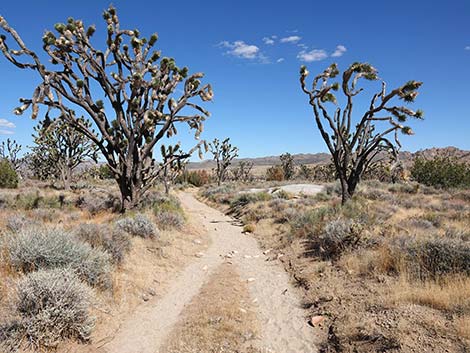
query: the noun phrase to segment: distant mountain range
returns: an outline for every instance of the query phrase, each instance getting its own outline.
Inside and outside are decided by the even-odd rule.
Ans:
[[[436,156],[450,156],[470,163],[470,151],[462,150],[455,147],[445,147],[443,148],[431,148],[422,150],[415,152],[400,152],[400,160],[402,160],[405,165],[410,164],[416,156],[421,156],[425,158],[432,158]],[[293,154],[295,165],[306,164],[310,165],[317,164],[326,164],[330,162],[330,155],[327,153],[316,153],[312,154]],[[241,161],[248,161],[253,162],[254,167],[265,166],[280,164],[279,156],[266,156],[268,157],[248,158],[235,159],[232,165],[236,165]],[[205,160],[200,162],[192,162],[188,164],[188,169],[212,169],[216,164],[211,160]]]

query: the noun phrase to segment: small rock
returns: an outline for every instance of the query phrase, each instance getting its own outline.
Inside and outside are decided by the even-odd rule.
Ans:
[[[196,257],[200,258],[204,256],[205,255],[201,252],[197,253],[196,252],[195,257]]]
[[[253,257],[249,255],[244,255],[244,258],[248,259]]]
[[[247,314],[247,310],[246,310],[242,308],[240,308],[240,311],[245,314],[246,312]]]
[[[266,255],[270,253],[272,249],[268,249],[264,251],[263,254]]]
[[[208,270],[208,266],[206,264],[202,269],[204,270],[202,271],[207,271]]]
[[[154,296],[156,295],[156,293],[155,289],[151,288],[149,288],[147,292],[148,292],[149,295]]]
[[[198,245],[202,244],[202,241],[200,239],[197,239],[193,240],[194,245],[195,244],[199,244]]]
[[[149,302],[149,297],[145,294],[143,294],[142,297],[143,301],[147,302],[148,300]]]
[[[254,299],[253,299],[252,303],[257,303],[258,301],[258,299],[256,298]]]
[[[310,319],[309,324],[314,327],[316,327],[320,325],[320,323],[324,321],[325,317],[323,316],[317,315],[319,316],[314,316]]]
[[[248,277],[247,282],[251,282],[255,281],[255,278],[249,278]]]

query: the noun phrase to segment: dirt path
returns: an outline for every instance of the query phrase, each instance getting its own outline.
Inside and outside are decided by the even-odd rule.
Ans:
[[[164,297],[154,302],[147,303],[138,309],[130,320],[123,325],[112,341],[103,347],[105,352],[114,353],[164,353],[159,349],[178,321],[182,312],[212,273],[223,261],[229,261],[235,266],[241,278],[247,282],[261,328],[259,347],[263,352],[283,353],[316,352],[315,341],[312,328],[308,326],[294,289],[289,282],[288,276],[282,268],[274,262],[267,262],[256,241],[251,236],[242,234],[242,227],[233,224],[231,218],[197,200],[189,193],[181,193],[180,198],[185,210],[194,226],[200,227],[208,232],[212,240],[210,248],[203,254],[196,254],[196,260],[183,271],[175,280]]]

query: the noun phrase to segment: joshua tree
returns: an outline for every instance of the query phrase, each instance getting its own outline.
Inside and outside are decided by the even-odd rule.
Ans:
[[[122,211],[136,206],[144,193],[148,190],[164,168],[153,156],[155,146],[164,139],[177,134],[177,125],[187,124],[197,139],[202,130],[204,121],[210,113],[190,100],[199,97],[204,101],[210,101],[213,96],[211,85],[201,85],[202,72],[188,76],[188,69],[177,67],[173,58],[161,58],[161,53],[153,49],[158,37],[156,33],[147,38],[141,36],[138,30],[122,29],[115,8],[110,7],[102,14],[107,26],[106,45],[102,51],[92,45],[91,38],[95,30],[94,26],[86,27],[82,21],[69,18],[66,23],[56,23],[54,32],[46,31],[43,37],[43,48],[51,64],[43,62],[38,54],[29,49],[16,31],[0,16],[0,25],[6,35],[0,35],[0,48],[7,60],[22,69],[30,69],[37,72],[41,81],[31,99],[21,99],[22,106],[15,110],[19,115],[31,106],[33,118],[37,117],[40,105],[47,107],[48,112],[52,110],[58,111],[61,118],[96,144],[103,155],[119,186],[122,200]],[[97,128],[96,133],[83,124],[76,114],[75,109],[87,114]],[[7,36],[13,40],[17,48],[11,49],[7,43]],[[182,90],[177,88],[181,82],[185,82]],[[179,156],[167,159],[168,164]],[[201,148],[201,142],[191,152]],[[181,91],[181,95],[174,94]]]
[[[399,140],[399,132],[409,135],[413,134],[411,128],[403,124],[410,118],[422,119],[423,114],[421,110],[414,111],[402,105],[394,105],[394,101],[399,100],[409,103],[413,102],[418,94],[417,90],[423,83],[416,81],[411,81],[388,92],[384,81],[381,90],[373,95],[368,108],[357,120],[353,118],[353,99],[364,90],[357,87],[358,81],[364,79],[371,81],[379,80],[377,69],[366,63],[354,63],[343,73],[341,82],[329,82],[339,74],[336,63],[329,66],[325,71],[314,78],[311,88],[307,88],[306,79],[309,73],[304,65],[300,70],[300,81],[302,89],[309,97],[309,102],[313,109],[316,124],[332,156],[333,161],[342,189],[342,200],[343,204],[352,197],[363,173],[381,156],[391,154],[394,158],[398,157],[398,150],[401,146]],[[334,92],[339,89],[344,93],[346,103],[343,109],[339,107]],[[327,106],[328,102],[337,106],[334,110],[329,110]]]
[[[293,157],[290,153],[285,153],[280,156],[281,164],[284,174],[284,178],[285,180],[289,180],[293,178],[295,174],[294,158]]]
[[[179,144],[174,146],[170,146],[167,148],[163,145],[161,146],[162,162],[163,169],[161,175],[161,179],[164,185],[166,194],[169,194],[171,186],[175,181],[184,171],[190,155],[179,152],[180,148]],[[178,154],[179,153],[180,158],[176,159],[172,157]]]
[[[40,121],[38,126],[34,128],[37,134],[32,136],[36,145],[31,148],[32,152],[31,157],[31,165],[37,176],[43,179],[53,176],[61,179],[65,190],[70,189],[70,183],[74,169],[88,158],[97,162],[97,149],[86,135],[79,132],[69,125],[65,120],[59,118],[54,120],[47,119]],[[91,130],[91,122],[81,118],[79,123]]]
[[[239,181],[246,182],[251,180],[252,178],[251,172],[253,168],[253,162],[247,161],[240,161],[236,167],[232,172],[234,180]]]
[[[6,141],[2,141],[0,145],[0,159],[4,159],[8,160],[16,172],[18,173],[21,166],[21,160],[18,155],[22,148],[22,146],[15,141],[8,138]]]
[[[225,180],[228,167],[231,165],[232,160],[238,156],[238,148],[231,145],[228,138],[227,138],[221,142],[216,138],[209,145],[209,151],[213,154],[213,158],[216,163],[216,167],[214,170],[219,187],[224,180]]]

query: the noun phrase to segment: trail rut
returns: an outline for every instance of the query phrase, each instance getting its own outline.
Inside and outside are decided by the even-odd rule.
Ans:
[[[198,292],[213,271],[224,261],[230,261],[242,278],[247,281],[252,300],[256,303],[255,307],[261,330],[260,337],[256,343],[261,352],[284,353],[316,353],[314,330],[308,325],[295,290],[289,281],[287,274],[277,262],[267,261],[255,239],[242,233],[242,228],[234,223],[231,218],[199,201],[190,193],[181,193],[179,197],[192,225],[205,229],[212,239],[212,243],[205,253],[201,254],[177,277],[163,298],[142,305],[121,327],[112,341],[102,347],[104,352],[113,353],[165,353],[159,349],[177,323],[184,308]]]

